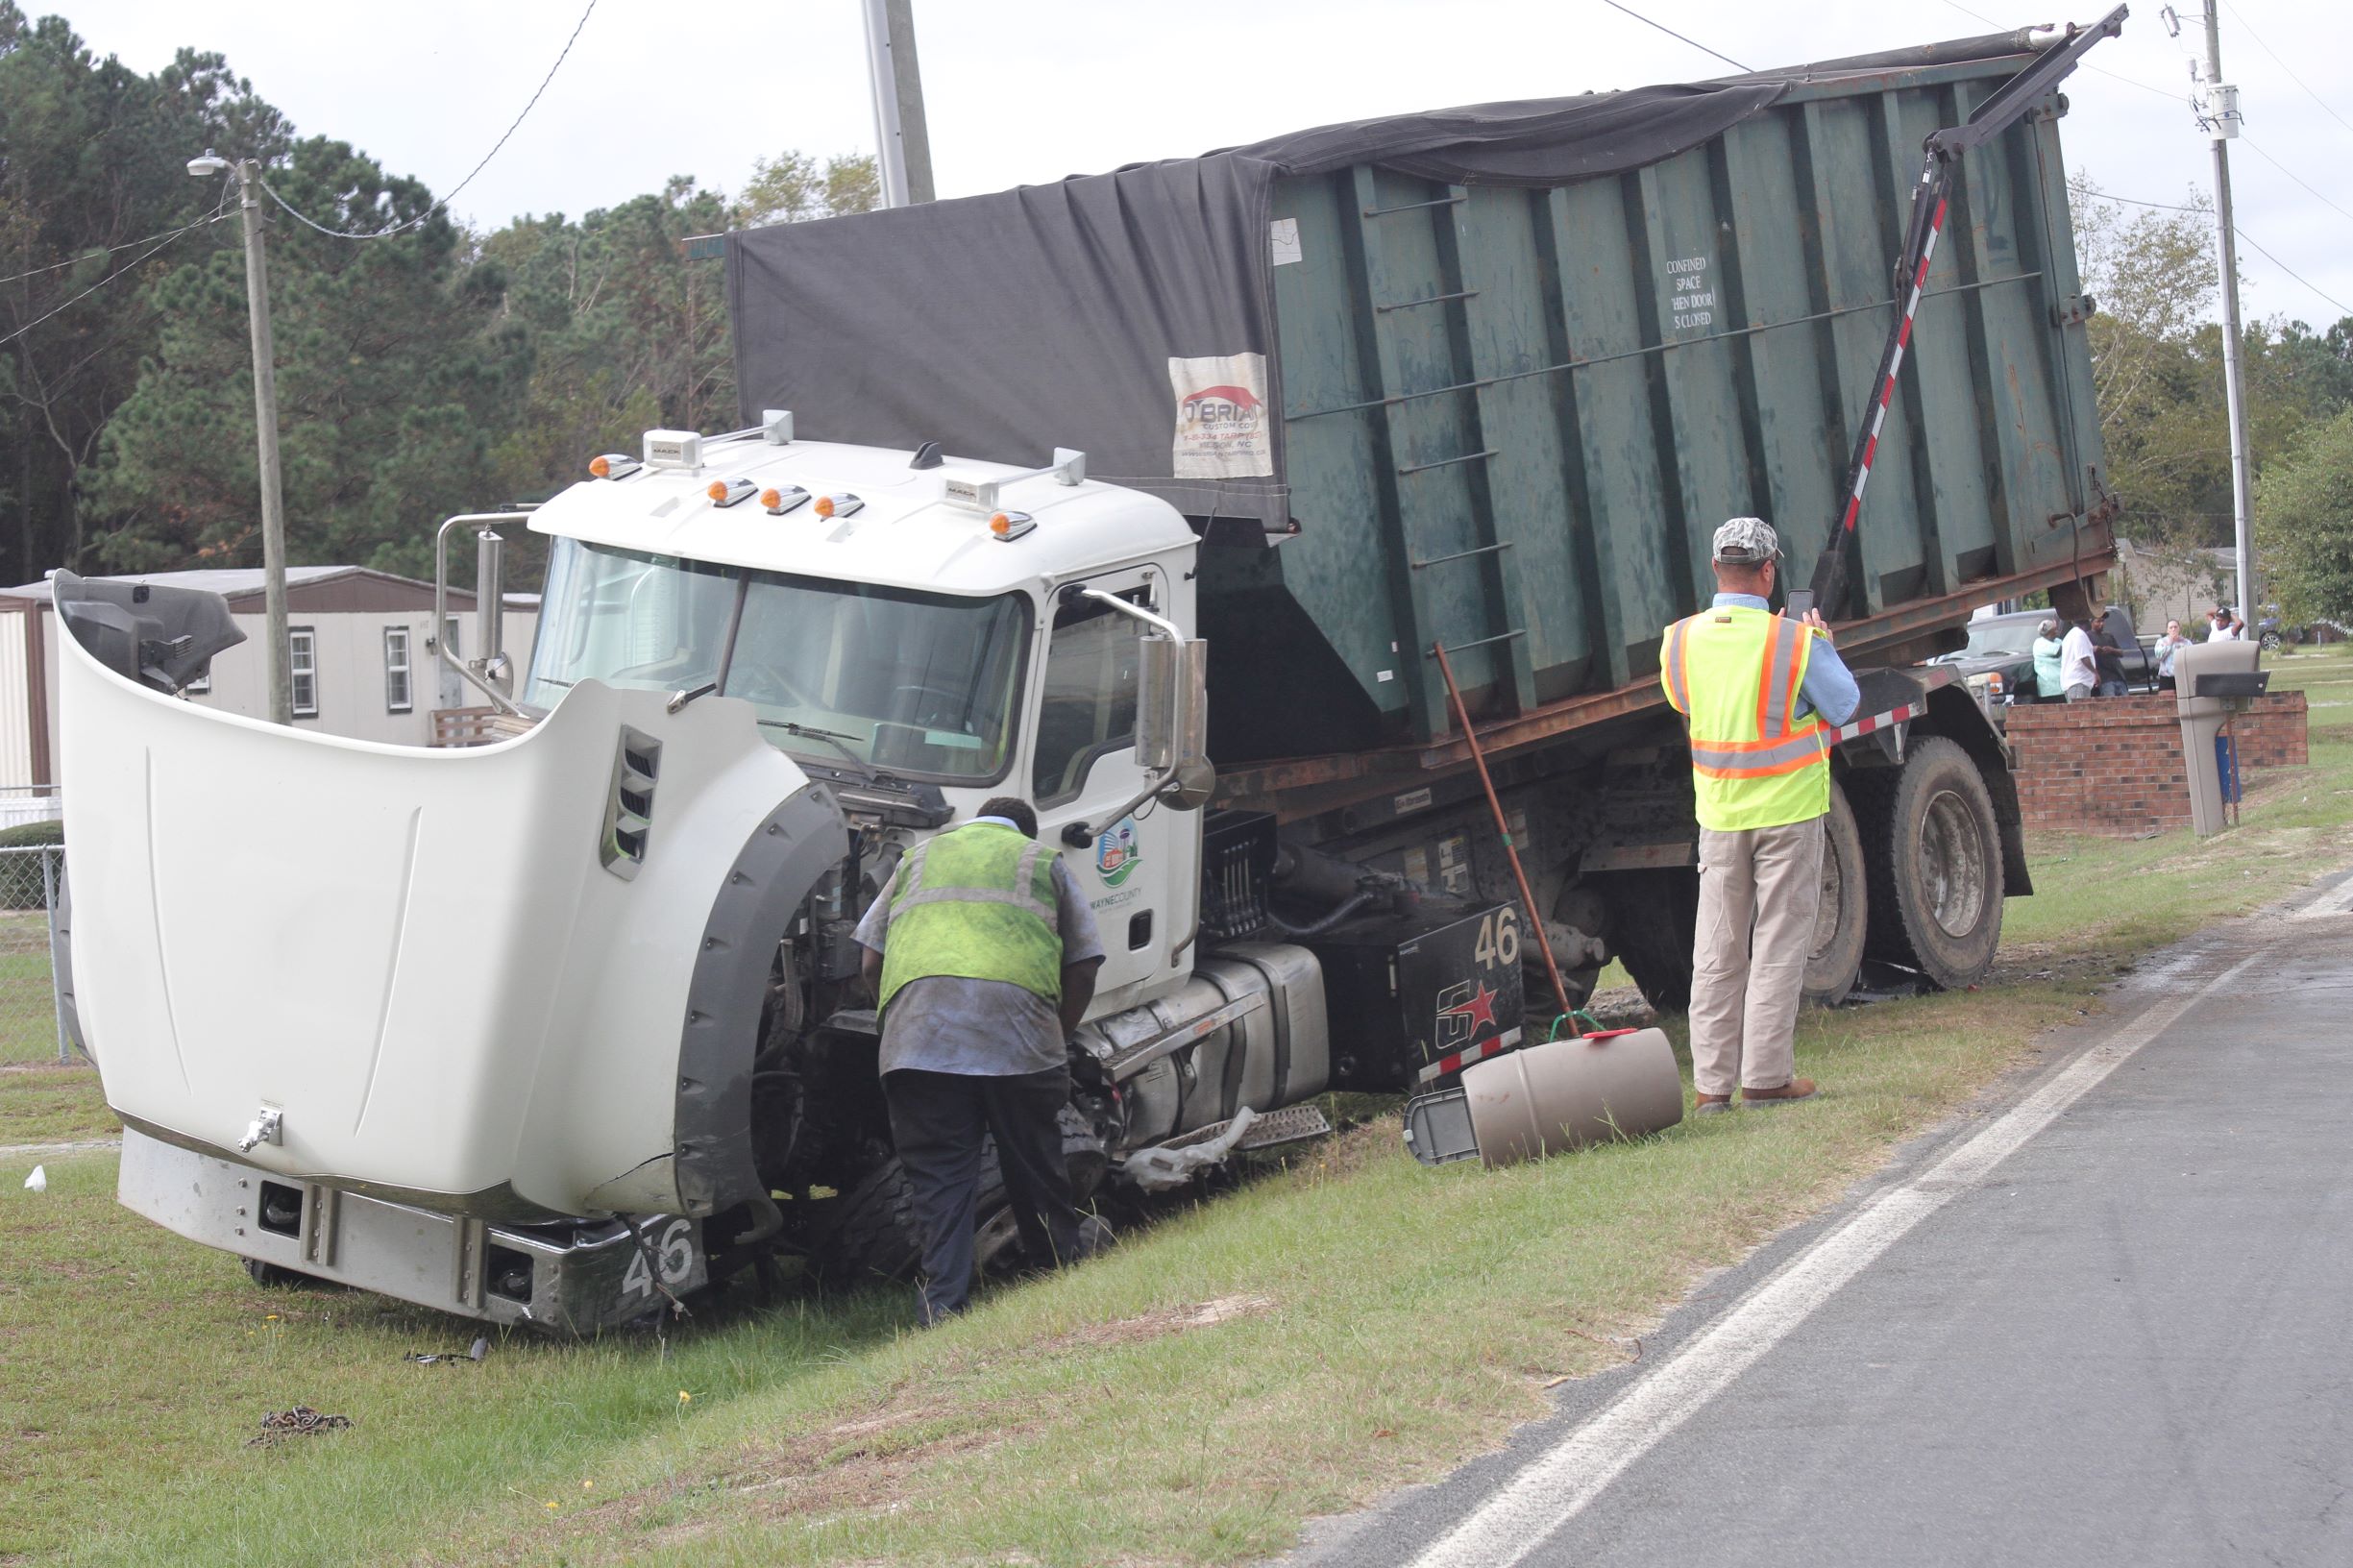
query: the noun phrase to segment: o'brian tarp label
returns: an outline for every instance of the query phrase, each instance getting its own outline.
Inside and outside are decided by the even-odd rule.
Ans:
[[[1175,478],[1213,478],[1272,476],[1272,414],[1266,404],[1265,359],[1260,353],[1235,355],[1170,358],[1169,368],[1176,407],[1172,471]]]

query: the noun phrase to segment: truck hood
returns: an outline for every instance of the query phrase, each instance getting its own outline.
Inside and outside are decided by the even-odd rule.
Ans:
[[[829,794],[760,737],[748,703],[710,697],[669,714],[663,695],[582,683],[527,734],[476,749],[421,749],[353,741],[208,710],[123,676],[68,635],[61,637],[61,755],[73,804],[65,835],[75,922],[71,967],[82,1029],[115,1111],[153,1135],[283,1173],[486,1218],[527,1219],[624,1211],[706,1213],[758,1192],[747,1124],[750,1063],[776,942],[808,890],[845,852],[845,824]],[[235,1153],[249,1127],[276,1110],[280,1139]]]

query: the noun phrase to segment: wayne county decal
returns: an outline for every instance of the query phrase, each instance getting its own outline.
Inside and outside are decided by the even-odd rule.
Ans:
[[[1117,887],[1129,877],[1140,862],[1136,821],[1129,816],[1107,829],[1097,838],[1095,861],[1098,874],[1107,886]]]

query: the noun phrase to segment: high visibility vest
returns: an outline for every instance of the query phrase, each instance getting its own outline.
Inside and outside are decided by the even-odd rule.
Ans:
[[[1710,608],[1667,627],[1661,677],[1670,704],[1688,721],[1698,821],[1703,827],[1729,831],[1787,824],[1822,816],[1829,810],[1828,726],[1810,712],[1801,721],[1802,688],[1814,639],[1803,623],[1747,606]]]
[[[891,900],[878,1008],[885,1011],[897,991],[910,981],[943,975],[1017,984],[1050,1002],[1059,1002],[1063,949],[1054,879],[1055,850],[1005,825],[976,821],[928,842],[907,854],[885,895]]]

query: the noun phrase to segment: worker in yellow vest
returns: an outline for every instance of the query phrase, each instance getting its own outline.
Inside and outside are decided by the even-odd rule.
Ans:
[[[1860,691],[1834,650],[1829,628],[1815,609],[1798,620],[1770,610],[1780,552],[1776,531],[1759,518],[1728,520],[1713,535],[1712,564],[1719,589],[1708,609],[1666,627],[1661,677],[1670,703],[1687,722],[1700,835],[1700,885],[1689,1023],[1697,1109],[1702,1114],[1732,1110],[1737,1087],[1742,1104],[1769,1105],[1811,1098],[1817,1086],[1795,1075],[1794,1026],[1815,926],[1830,790],[1829,731],[1853,717]]]
[[[857,928],[866,977],[876,986],[881,1027],[879,1065],[895,1152],[906,1175],[922,1244],[923,1313],[928,1324],[961,1312],[969,1300],[985,1135],[993,1136],[1001,1172],[1026,1256],[1036,1266],[1059,1266],[1093,1251],[1104,1232],[1076,1213],[1059,1117],[1071,1095],[1066,1041],[1083,1019],[1104,954],[1091,910],[1056,850],[1036,841],[1038,821],[1028,802],[1006,796],[985,801],[975,819],[908,853]]]

